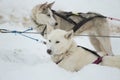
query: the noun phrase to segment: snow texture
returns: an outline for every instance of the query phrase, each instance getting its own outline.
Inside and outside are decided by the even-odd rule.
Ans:
[[[40,41],[44,41],[43,37],[41,35],[35,34],[26,34],[26,35],[40,40],[38,42],[20,35],[21,34],[6,34],[0,33],[0,80],[120,80],[120,70],[116,68],[109,67],[92,64],[87,65],[79,71],[77,72],[70,72],[63,69],[58,66],[54,63],[52,61],[50,57],[46,52],[46,46]],[[0,14],[3,18],[0,17],[0,29],[18,30],[23,31],[29,29],[21,24],[23,19],[23,17],[25,17],[29,18],[29,17],[31,13],[31,9],[37,4],[41,3],[46,2],[45,0],[0,0]],[[98,0],[90,0],[92,1],[86,0],[56,0],[53,9],[57,10],[61,10],[79,12],[86,12],[91,11],[96,12],[109,16],[113,17],[120,18],[120,10],[119,12],[120,5],[120,1],[118,0],[113,0],[115,1],[109,0],[102,0],[104,1]],[[76,37],[75,40],[77,43],[81,45],[89,48],[94,50],[93,46],[90,43],[87,37]],[[120,39],[118,38],[111,38],[112,46],[113,51],[115,55],[120,55],[120,48],[119,50],[120,44]],[[15,20],[12,21],[10,18],[10,14],[12,16],[14,15]],[[52,0],[47,0],[47,1],[48,2],[52,2]]]

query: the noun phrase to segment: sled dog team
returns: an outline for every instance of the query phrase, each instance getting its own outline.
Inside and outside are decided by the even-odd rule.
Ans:
[[[33,22],[37,25],[36,28],[39,32],[42,32],[44,37],[48,40],[47,45],[48,47],[47,52],[51,57],[53,61],[54,62],[61,67],[67,70],[72,71],[77,71],[79,70],[86,65],[91,63],[98,64],[102,65],[115,67],[120,68],[120,56],[118,55],[113,55],[112,49],[111,46],[110,39],[105,37],[93,37],[90,35],[97,36],[109,36],[110,33],[108,21],[106,17],[100,14],[91,12],[85,13],[79,13],[75,14],[71,12],[60,11],[56,11],[52,9],[54,2],[50,3],[46,3],[48,2],[41,4],[40,4],[33,7],[32,12],[31,18]],[[74,40],[73,41],[74,36],[76,36],[82,34],[85,33],[89,35],[89,38],[92,45],[93,45],[96,50],[96,52],[88,49],[84,47],[78,46]]]

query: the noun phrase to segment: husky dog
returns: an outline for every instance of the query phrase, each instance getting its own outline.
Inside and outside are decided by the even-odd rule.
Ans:
[[[72,30],[74,30],[75,33],[74,34],[75,36],[80,34],[83,33],[87,33],[88,35],[92,35],[94,36],[89,36],[90,40],[90,41],[94,47],[97,51],[103,51],[105,56],[106,54],[111,55],[113,54],[111,46],[110,39],[105,37],[92,37],[95,36],[109,36],[109,27],[107,19],[103,16],[99,14],[95,13],[90,13],[92,12],[86,13],[81,13],[72,15],[74,14],[70,12],[58,11],[58,12],[51,9],[51,8],[54,3],[53,1],[53,3],[49,3],[49,5],[46,1],[46,3],[37,5],[32,9],[32,16],[31,16],[33,21],[38,25],[42,24],[46,24],[46,25],[51,27],[47,27],[49,33],[51,30],[51,28],[49,32],[49,28],[52,27],[54,29],[62,29],[67,31]],[[40,28],[39,31],[42,31],[43,29],[44,28]],[[64,16],[66,16],[68,17],[64,19]],[[62,19],[61,17],[62,15]],[[41,27],[40,25],[39,27]]]
[[[77,46],[77,45],[73,39],[73,31],[66,32],[66,31],[58,29],[54,30],[47,36],[47,38],[49,42],[48,43],[48,47],[47,52],[50,56],[51,55],[53,61],[61,67],[69,71],[77,71],[79,70],[86,65],[92,63],[108,66],[120,68],[120,56],[99,56],[99,54],[87,49],[86,48]]]

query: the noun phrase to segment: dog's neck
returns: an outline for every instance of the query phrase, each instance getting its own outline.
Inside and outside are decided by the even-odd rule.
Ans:
[[[38,23],[35,19],[31,18],[35,25],[39,27],[39,26],[43,26],[45,24]]]
[[[68,49],[64,54],[70,54],[75,50],[77,46],[76,42],[72,41],[71,45]]]
[[[52,60],[57,64],[58,64],[66,57],[72,54],[75,49],[76,49],[77,45],[73,40],[70,46],[67,51],[58,55],[54,55],[52,56]]]

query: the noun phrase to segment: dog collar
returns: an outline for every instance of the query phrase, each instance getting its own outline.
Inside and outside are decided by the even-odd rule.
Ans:
[[[98,64],[102,62],[102,58],[104,57],[98,57],[97,60],[94,61],[93,64]]]
[[[41,26],[45,26],[46,27],[42,30],[41,35],[44,36],[46,28],[47,28],[47,25],[45,24],[40,24],[35,20],[32,18],[32,20],[37,26],[37,27]]]
[[[64,59],[62,59],[58,61],[55,63],[58,64]]]

